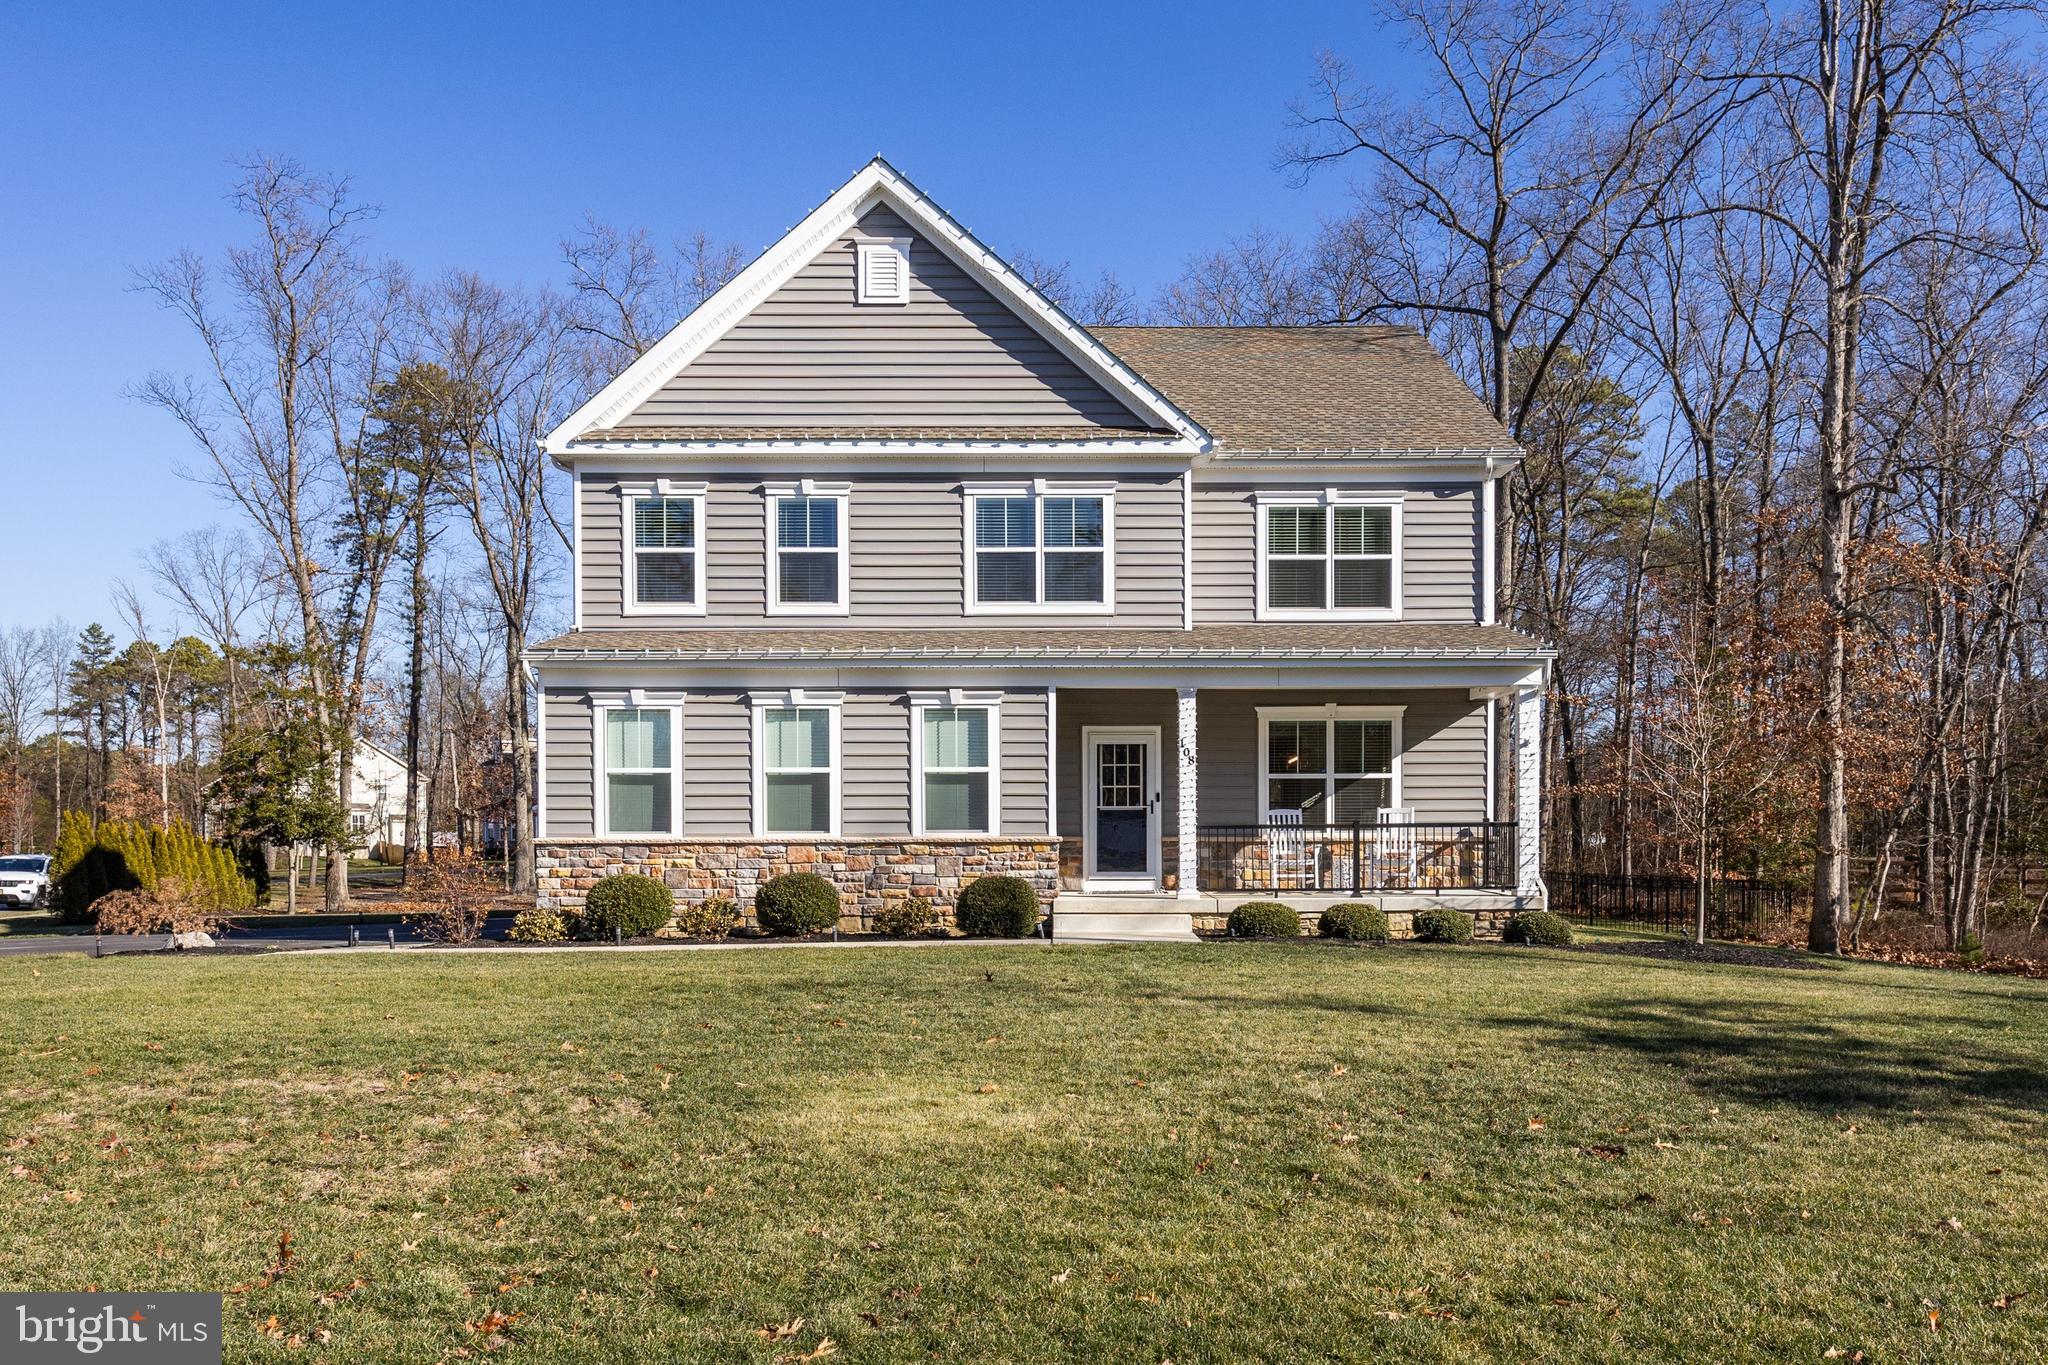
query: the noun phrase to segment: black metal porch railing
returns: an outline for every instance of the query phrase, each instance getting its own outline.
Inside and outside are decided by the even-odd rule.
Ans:
[[[1391,890],[1513,890],[1516,879],[1516,826],[1512,821],[1390,824],[1360,822],[1346,825],[1274,825],[1204,826],[1199,828],[1198,887],[1204,891],[1336,894],[1358,894]]]

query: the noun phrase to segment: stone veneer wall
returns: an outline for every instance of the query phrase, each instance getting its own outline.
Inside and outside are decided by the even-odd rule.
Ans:
[[[754,893],[767,880],[784,872],[815,872],[836,882],[843,894],[842,928],[859,931],[873,912],[891,901],[920,896],[950,911],[961,887],[983,875],[1019,875],[1032,882],[1043,900],[1050,901],[1059,889],[1059,843],[1053,839],[995,839],[967,841],[859,840],[782,843],[751,840],[694,840],[682,842],[635,843],[613,840],[539,840],[536,844],[537,905],[559,909],[580,908],[590,887],[606,874],[637,873],[664,881],[682,904],[724,895],[737,901],[750,920]]]

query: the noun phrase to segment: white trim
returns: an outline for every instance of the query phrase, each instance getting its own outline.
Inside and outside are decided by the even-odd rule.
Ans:
[[[1484,720],[1484,819],[1489,823],[1496,821],[1497,743],[1496,701],[1490,695],[1481,701]]]
[[[1182,499],[1182,621],[1183,629],[1192,630],[1195,622],[1194,581],[1194,520],[1193,469],[1183,470],[1180,476]]]
[[[844,691],[798,688],[779,690],[756,690],[746,693],[751,715],[752,829],[756,838],[775,840],[790,838],[837,838],[843,836],[842,803],[844,780],[843,741],[843,715]],[[827,710],[830,762],[828,787],[829,828],[825,830],[770,832],[765,827],[766,754],[765,749],[765,712],[772,708],[821,709]],[[816,769],[792,769],[787,771],[812,772]]]
[[[1177,897],[1181,899],[1199,899],[1202,893],[1199,884],[1199,687],[1184,684],[1176,690]]]
[[[573,466],[569,470],[571,476],[572,510],[572,629],[581,629],[584,624],[583,599],[584,539],[582,506],[584,487],[584,476],[581,470]]]
[[[548,775],[546,738],[548,725],[547,694],[541,670],[529,666],[526,671],[533,681],[536,697],[535,763],[536,767],[534,837],[536,841],[546,837]]]
[[[984,830],[938,831],[938,836],[1001,835],[1003,778],[1001,755],[1001,705],[1006,693],[999,690],[972,691],[955,688],[947,690],[921,690],[908,693],[911,721],[910,745],[911,827],[913,835],[922,839],[934,834],[925,827],[925,777],[922,726],[925,711],[932,708],[979,709],[987,712],[988,744],[986,769],[945,769],[941,772],[984,772],[988,787],[988,828]]]
[[[1482,526],[1481,541],[1481,596],[1476,617],[1479,624],[1494,624],[1496,616],[1497,497],[1496,492],[1497,477],[1492,471],[1493,460],[1488,459],[1488,476],[1481,481]]]
[[[683,837],[683,700],[680,694],[652,693],[636,689],[626,693],[593,696],[593,828],[602,838],[637,839]],[[608,779],[613,770],[609,768],[605,734],[607,714],[616,710],[667,710],[670,714],[670,822],[673,828],[665,831],[616,831],[611,828]],[[661,772],[661,768],[617,770],[631,775]]]
[[[688,483],[664,478],[621,482],[618,493],[621,512],[620,535],[622,557],[621,616],[705,616],[709,577],[706,550],[707,541],[707,484],[701,481]],[[695,556],[693,601],[642,603],[637,598],[637,556],[643,551],[637,546],[634,504],[639,499],[685,500],[693,504],[694,543],[687,551],[657,550],[653,553],[687,553]]]
[[[850,520],[850,484],[843,481],[828,482],[807,478],[798,481],[768,484],[762,490],[766,561],[765,614],[771,616],[850,616],[850,565],[852,530]],[[829,500],[837,503],[837,601],[833,603],[783,603],[780,597],[778,522],[778,500],[799,497],[811,500]],[[818,552],[794,547],[805,554]]]
[[[1163,793],[1160,784],[1162,726],[1118,726],[1083,726],[1081,740],[1082,865],[1084,893],[1157,892],[1161,882]],[[1128,874],[1103,877],[1096,873],[1096,787],[1100,772],[1093,749],[1098,742],[1141,739],[1147,744],[1147,764],[1144,779],[1147,795],[1147,870],[1142,878]]]
[[[1403,728],[1406,705],[1349,705],[1327,703],[1315,706],[1256,706],[1258,721],[1258,754],[1254,777],[1258,785],[1256,800],[1261,824],[1271,823],[1269,782],[1275,775],[1269,771],[1270,753],[1269,725],[1273,721],[1323,720],[1326,724],[1340,720],[1390,721],[1390,769],[1386,775],[1389,785],[1387,808],[1404,806],[1403,795],[1405,761]],[[1341,776],[1378,776],[1374,774],[1340,774],[1335,771],[1335,738],[1333,730],[1327,732],[1328,766],[1322,776],[1332,802],[1329,813],[1334,817],[1335,780]],[[1318,775],[1301,774],[1302,781]]]
[[[1116,568],[1115,553],[1115,482],[1080,483],[1038,478],[1028,482],[966,482],[961,485],[963,537],[962,611],[966,616],[987,615],[1113,615],[1115,611]],[[1099,602],[1046,602],[1045,597],[1045,560],[1049,549],[1045,544],[1044,507],[1047,498],[1099,499],[1102,504],[1103,527],[1102,564],[1103,599]],[[978,577],[976,525],[977,504],[981,499],[1029,499],[1032,505],[1034,598],[1031,602],[982,602],[978,596]],[[1025,547],[992,547],[991,552],[1021,553]],[[1065,547],[1051,547],[1057,552],[1090,553],[1086,546],[1072,552]]]
[[[1255,570],[1255,619],[1259,621],[1348,622],[1401,621],[1404,593],[1404,494],[1333,488],[1305,489],[1261,489],[1253,494]],[[1268,509],[1274,507],[1311,507],[1325,508],[1325,552],[1320,558],[1325,566],[1325,607],[1320,609],[1285,609],[1270,607],[1268,592]],[[1376,506],[1390,509],[1390,605],[1386,608],[1339,608],[1335,606],[1335,566],[1338,560],[1328,509],[1340,506]]]
[[[1056,682],[1048,682],[1045,687],[1046,727],[1046,785],[1047,789],[1046,812],[1046,833],[1048,838],[1056,840],[1059,836],[1057,824],[1058,798],[1058,737],[1057,714],[1058,686]]]
[[[550,455],[564,455],[581,432],[611,426],[706,350],[873,207],[885,204],[971,277],[1009,304],[1034,330],[1137,413],[1178,434],[1189,453],[1205,452],[1214,444],[1204,429],[1070,318],[883,159],[877,156],[722,288],[713,294],[549,433],[542,443]]]
[[[910,254],[913,238],[893,237],[860,242],[856,246],[856,281],[855,302],[860,305],[907,306],[911,296],[911,273]],[[894,289],[884,290],[876,287],[872,262],[892,258]]]

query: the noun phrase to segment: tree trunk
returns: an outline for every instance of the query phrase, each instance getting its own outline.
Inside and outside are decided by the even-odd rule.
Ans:
[[[506,719],[511,735],[511,757],[514,766],[511,803],[507,831],[510,836],[505,853],[508,860],[512,891],[525,892],[535,889],[534,767],[525,674],[520,656],[524,647],[523,637],[508,630],[505,654]]]
[[[428,607],[426,511],[424,493],[415,498],[411,519],[412,537],[410,623],[410,650],[408,664],[408,708],[406,730],[406,823],[401,869],[401,885],[408,884],[415,849],[425,847],[427,822],[422,813],[422,785],[419,780],[425,660],[426,615]]]

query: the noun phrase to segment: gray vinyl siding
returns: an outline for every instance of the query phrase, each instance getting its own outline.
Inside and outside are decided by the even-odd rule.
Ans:
[[[545,836],[580,837],[595,835],[593,765],[594,713],[587,691],[549,689],[543,692],[541,720],[545,767],[541,780],[545,795]]]
[[[1177,827],[1177,780],[1174,770],[1177,739],[1176,693],[1166,689],[1115,690],[1062,687],[1058,695],[1058,825],[1061,838],[1083,838],[1085,775],[1084,730],[1093,727],[1159,728],[1161,751],[1158,757],[1161,807],[1159,827],[1162,837],[1170,837]]]
[[[876,208],[847,231],[617,425],[664,427],[745,426],[1066,426],[1142,426],[1130,411],[1034,329],[887,208]],[[907,305],[862,305],[855,302],[855,245],[858,241],[910,237],[911,292]]]
[[[768,514],[764,486],[791,480],[765,476],[714,476],[708,480],[699,589],[707,594],[705,616],[625,614],[625,533],[621,483],[650,477],[586,471],[579,476],[580,530],[577,570],[581,577],[582,625],[587,628],[772,626],[786,629],[808,623],[832,628],[977,625],[995,628],[1131,626],[1158,629],[1182,625],[1182,499],[1177,475],[1127,476],[1117,482],[1113,505],[1115,614],[965,614],[965,482],[959,475],[888,474],[852,477],[849,504],[851,613],[846,616],[771,616],[767,614]],[[687,470],[674,470],[669,477],[691,478]]]
[[[1337,702],[1344,705],[1402,706],[1402,799],[1422,822],[1481,820],[1485,812],[1485,728],[1483,704],[1471,701],[1464,689],[1419,689],[1317,693],[1312,696],[1286,691],[1203,690],[1198,699],[1200,822],[1206,825],[1258,824],[1262,813],[1258,708]],[[1060,702],[1064,716],[1067,697],[1063,689]]]
[[[683,838],[750,837],[753,825],[753,715],[747,695],[736,690],[692,690],[682,695]],[[906,838],[911,834],[910,708],[903,689],[848,690],[841,711],[841,831],[848,838]],[[593,707],[587,690],[550,688],[545,693],[547,837],[572,838],[596,835],[594,802],[599,783],[593,753]],[[1001,704],[1001,831],[1004,836],[1042,834],[1046,831],[1046,705],[1043,691],[1022,690],[1006,693]]]
[[[1482,501],[1475,483],[1418,486],[1405,491],[1402,510],[1402,619],[1411,621],[1472,622],[1479,618]],[[1256,484],[1206,484],[1198,479],[1194,489],[1194,599],[1197,625],[1256,620]]]

